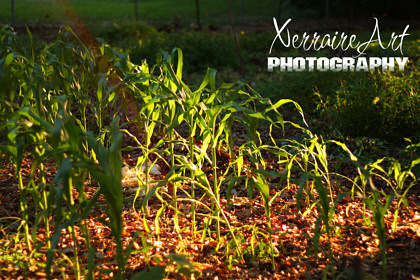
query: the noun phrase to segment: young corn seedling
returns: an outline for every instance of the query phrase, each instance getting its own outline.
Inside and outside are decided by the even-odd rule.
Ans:
[[[100,183],[100,192],[104,194],[109,209],[107,212],[110,218],[110,222],[106,223],[110,228],[117,246],[117,257],[118,268],[117,279],[124,279],[125,262],[121,237],[123,229],[122,222],[122,210],[123,198],[121,182],[121,168],[122,164],[121,153],[122,134],[119,130],[118,123],[118,118],[114,118],[110,126],[111,140],[111,144],[109,148],[106,148],[99,143],[93,136],[88,137],[89,144],[96,153],[100,166],[96,166],[88,165],[87,168],[92,175]]]
[[[10,120],[6,125],[6,127],[9,127],[9,131],[7,135],[8,139],[8,145],[2,149],[6,151],[11,157],[14,163],[15,168],[15,172],[17,179],[18,183],[18,187],[20,195],[20,208],[22,212],[22,219],[21,224],[19,228],[23,227],[24,231],[24,236],[25,242],[28,248],[32,251],[32,239],[30,235],[28,222],[29,220],[29,213],[27,199],[27,192],[24,186],[22,176],[21,169],[21,165],[22,161],[25,142],[24,138],[20,135],[18,133],[20,129],[20,125],[17,120]]]
[[[264,209],[267,221],[267,225],[268,239],[270,250],[271,264],[274,272],[276,268],[274,258],[278,253],[277,249],[274,247],[272,235],[271,213],[270,200],[270,191],[269,187],[264,178],[263,174],[259,173],[257,169],[256,172],[258,172],[254,178],[254,175],[251,179],[250,183],[252,184],[260,191],[264,206]]]
[[[407,170],[403,170],[400,163],[396,159],[390,158],[382,158],[371,164],[369,164],[370,172],[376,176],[382,179],[386,182],[388,186],[392,188],[397,199],[397,205],[396,209],[394,213],[394,218],[392,228],[392,232],[395,232],[397,224],[399,211],[402,203],[406,207],[404,208],[408,209],[408,205],[406,197],[411,188],[417,183],[417,179],[415,175],[412,171],[416,165],[420,164],[420,159],[413,160],[408,167]],[[387,160],[390,162],[390,166],[387,172],[379,165]],[[374,172],[375,171],[379,171],[380,173]]]
[[[377,234],[380,241],[379,245],[381,254],[382,270],[382,279],[386,280],[386,267],[387,263],[386,252],[386,237],[387,229],[384,220],[386,214],[393,199],[393,195],[388,196],[384,195],[385,200],[386,198],[385,204],[382,204],[381,199],[381,193],[376,190],[372,190],[371,197],[364,199],[364,201],[368,207],[372,210],[376,228]]]
[[[194,164],[194,147],[192,143],[195,132],[194,114],[195,110],[194,106],[191,102],[197,99],[191,98],[192,93],[188,86],[182,82],[183,54],[181,50],[177,48],[174,48],[170,55],[163,50],[159,55],[157,60],[161,70],[163,79],[162,82],[166,89],[163,86],[162,91],[167,93],[166,102],[168,110],[165,120],[168,125],[171,160],[171,168],[175,167],[174,143],[174,135],[176,135],[176,128],[185,121],[189,127],[189,156]],[[173,185],[172,200],[174,212],[174,220],[175,228],[179,234],[178,212],[178,199],[177,195],[179,184],[175,182]],[[195,222],[196,206],[194,201],[195,197],[195,187],[193,183],[191,185],[191,193],[192,203],[191,207],[192,225],[192,232],[195,237]],[[186,139],[181,138],[179,144],[183,145]],[[177,59],[176,67],[176,71],[172,68],[175,63],[175,59]]]

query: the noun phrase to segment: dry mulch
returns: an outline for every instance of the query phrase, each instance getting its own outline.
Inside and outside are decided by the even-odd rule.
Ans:
[[[236,188],[236,195],[227,203],[223,188],[221,202],[232,226],[237,229],[235,234],[243,246],[245,261],[235,256],[229,260],[234,251],[231,247],[227,255],[227,247],[231,238],[227,229],[222,226],[223,239],[218,249],[214,234],[212,238],[206,237],[204,243],[201,242],[203,216],[197,215],[197,231],[194,238],[191,228],[190,204],[186,202],[178,202],[178,209],[184,213],[178,215],[180,231],[177,235],[174,225],[174,211],[167,206],[159,220],[159,235],[156,234],[154,218],[162,205],[158,199],[152,198],[149,202],[150,216],[146,218],[152,234],[148,235],[145,229],[139,207],[132,208],[133,193],[125,193],[126,202],[123,209],[124,225],[123,242],[126,247],[132,242],[133,249],[142,249],[142,243],[140,234],[134,241],[134,235],[142,232],[151,248],[143,254],[139,253],[130,256],[126,269],[127,278],[139,271],[158,264],[165,265],[171,279],[189,279],[176,272],[176,268],[168,258],[169,253],[186,254],[200,273],[199,279],[320,279],[326,266],[332,264],[325,252],[330,246],[334,261],[336,276],[345,270],[363,271],[365,279],[381,279],[381,263],[378,238],[374,226],[368,226],[363,223],[363,205],[360,199],[347,196],[336,205],[333,234],[329,237],[324,234],[320,236],[318,252],[311,254],[307,254],[314,248],[312,239],[316,221],[319,215],[316,208],[305,213],[309,205],[303,201],[301,210],[297,210],[296,197],[298,186],[292,184],[288,189],[283,185],[278,186],[278,178],[271,178],[269,182],[272,187],[271,198],[279,191],[283,190],[271,205],[273,242],[278,252],[275,258],[276,270],[272,270],[265,239],[262,234],[253,239],[252,230],[256,227],[266,230],[267,226],[262,200],[255,189],[253,200],[248,199],[248,191],[244,188]],[[40,279],[45,277],[41,263],[45,263],[46,257],[44,248],[28,263],[28,257],[31,253],[26,247],[22,239],[15,240],[18,223],[7,217],[20,217],[19,194],[13,167],[8,163],[0,169],[0,268],[1,279]],[[396,233],[391,233],[395,202],[391,207],[391,211],[386,217],[385,223],[388,229],[387,240],[387,279],[420,279],[420,226],[419,189],[414,187],[408,197],[409,209],[400,211]],[[115,244],[108,228],[101,223],[99,218],[106,218],[105,211],[106,205],[103,199],[92,210],[92,214],[87,220],[92,247],[96,249],[95,258],[95,274],[103,279],[113,278],[116,271]],[[73,253],[73,241],[68,231],[63,230],[58,248],[59,252],[71,258]],[[54,277],[60,279],[64,277],[73,279],[72,268],[66,260],[53,265]],[[82,268],[86,267],[87,255],[85,243],[80,231],[76,232]],[[31,160],[25,158],[22,171],[25,182],[30,174]],[[55,166],[47,163],[48,180],[52,181],[55,173]],[[37,232],[38,241],[45,241],[45,232],[41,224]],[[124,161],[130,165],[135,164],[135,156],[124,154]],[[86,184],[85,191],[90,196],[99,187]],[[168,195],[161,194],[169,199],[173,189],[169,186]],[[269,161],[268,168],[276,168],[274,161]],[[199,207],[197,213],[207,214],[204,208]],[[210,199],[204,198],[203,203],[210,205]],[[250,254],[253,243],[255,255]],[[334,192],[339,192],[338,187],[333,187]],[[367,211],[367,217],[372,217],[371,212]],[[180,190],[177,195],[185,197]],[[188,191],[189,186],[182,186]],[[337,186],[341,183],[335,180]]]

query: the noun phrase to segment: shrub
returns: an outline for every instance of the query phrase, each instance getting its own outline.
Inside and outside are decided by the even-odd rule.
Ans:
[[[159,53],[161,49],[167,50],[177,47],[182,49],[185,55],[184,58],[185,71],[189,73],[196,72],[204,72],[208,67],[222,69],[236,69],[238,66],[233,40],[227,34],[220,34],[214,35],[203,32],[187,32],[181,34],[177,33],[173,34],[167,34],[163,33],[155,34],[140,42],[140,46],[131,51],[130,56],[133,62],[138,63],[145,59],[151,63],[155,61],[156,57],[156,53]]]
[[[323,112],[328,112],[340,130],[347,135],[354,136],[365,136],[385,139],[394,142],[398,142],[402,141],[404,137],[418,139],[420,128],[420,105],[419,84],[418,80],[419,74],[418,70],[414,68],[413,70],[401,73],[393,72],[351,73],[346,81],[344,79],[334,95],[326,97],[327,101],[324,105]]]
[[[152,35],[156,33],[156,29],[146,24],[141,22],[127,21],[121,21],[119,22],[113,22],[101,23],[97,26],[93,26],[95,36],[102,38],[109,43],[115,46],[115,45],[126,48],[138,44],[138,40]]]

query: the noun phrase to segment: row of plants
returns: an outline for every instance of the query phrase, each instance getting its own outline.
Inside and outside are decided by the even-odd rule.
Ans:
[[[345,144],[337,141],[327,141],[308,130],[302,108],[293,100],[281,99],[274,103],[269,98],[264,98],[246,84],[238,82],[216,86],[216,70],[209,69],[200,85],[192,90],[183,80],[183,52],[179,49],[158,54],[156,64],[150,66],[144,61],[140,64],[132,63],[127,54],[119,52],[105,44],[90,48],[82,43],[69,27],[65,27],[54,43],[38,45],[32,42],[29,31],[29,45],[21,45],[12,31],[5,26],[0,32],[0,84],[1,88],[0,111],[2,138],[1,150],[14,166],[20,201],[21,217],[16,239],[22,238],[31,252],[27,262],[47,252],[45,271],[48,279],[52,278],[52,268],[58,259],[65,259],[72,264],[75,278],[95,279],[95,252],[86,222],[88,215],[98,215],[93,209],[105,199],[107,218],[98,217],[110,230],[116,245],[115,258],[118,264],[117,279],[124,279],[125,266],[130,254],[140,253],[132,248],[132,244],[139,236],[133,236],[130,244],[122,244],[122,219],[123,195],[121,181],[122,151],[141,151],[136,167],[144,166],[145,179],[137,179],[140,186],[132,203],[133,210],[142,215],[145,230],[137,235],[159,236],[162,215],[168,208],[174,212],[172,219],[176,233],[181,234],[177,217],[183,213],[191,216],[191,230],[193,237],[202,242],[215,239],[217,250],[227,250],[230,262],[258,258],[257,252],[251,249],[251,257],[237,234],[241,229],[232,225],[221,196],[223,192],[229,201],[233,188],[246,188],[250,200],[257,195],[263,200],[265,225],[254,228],[251,233],[260,244],[265,244],[273,272],[281,249],[273,243],[271,203],[285,190],[294,185],[300,185],[296,200],[303,213],[308,213],[314,209],[320,213],[314,233],[308,237],[313,241],[313,250],[307,253],[317,256],[320,251],[330,259],[332,265],[325,267],[325,274],[332,278],[340,278],[344,274],[335,270],[334,265],[336,261],[331,248],[319,242],[320,236],[333,237],[337,226],[334,221],[335,206],[347,195],[364,202],[364,224],[375,225],[379,236],[384,280],[386,276],[386,242],[387,230],[384,219],[392,202],[397,204],[392,231],[397,228],[399,211],[403,208],[408,209],[407,194],[417,183],[415,171],[420,159],[414,159],[403,165],[393,158],[383,158],[369,164],[363,164]],[[356,178],[346,177],[331,170],[327,148],[332,145],[340,148],[359,174]],[[169,259],[179,264],[179,273],[198,276],[200,272],[184,257],[172,254]],[[74,242],[71,260],[57,247],[63,230],[68,230]],[[160,264],[149,271],[138,272],[132,279],[141,279],[147,275],[160,279],[165,278],[165,270]],[[153,197],[162,205],[155,217],[153,229],[146,219],[149,213],[148,201]],[[285,104],[292,105],[300,119],[299,123],[284,120],[281,111]],[[159,161],[169,168],[163,179],[155,180],[148,172]],[[22,175],[21,168],[24,157],[32,157],[33,161],[29,177]],[[300,131],[301,139],[283,139],[286,126]],[[57,170],[53,182],[46,177],[46,162],[53,162]],[[279,166],[284,166],[285,172],[268,169],[266,160],[273,157]],[[241,126],[244,142],[238,143],[233,131],[236,126]],[[334,178],[343,178],[349,182],[349,188],[333,185]],[[98,184],[97,190],[92,196],[85,193],[85,186]],[[373,177],[392,189],[392,193],[387,193],[373,181]],[[271,175],[282,178],[274,188],[267,180]],[[188,213],[178,207],[179,202],[190,204]],[[229,162],[223,166],[219,154],[225,154]],[[123,145],[123,135],[128,136],[133,144]],[[37,237],[39,231],[45,232],[45,241]],[[87,252],[87,259],[81,262],[82,249]],[[172,192],[164,192],[163,187],[172,185]],[[196,222],[197,216],[204,217],[203,225]],[[83,237],[83,249],[79,245],[78,234]],[[130,129],[133,124],[142,133],[137,133]],[[146,196],[139,196],[142,188]],[[414,143],[411,148],[419,149]]]
[[[322,123],[333,121],[333,137],[340,139],[347,137],[368,137],[400,145],[407,138],[418,140],[420,105],[418,75],[417,31],[413,31],[404,43],[402,52],[411,59],[404,72],[340,73],[331,72],[279,73],[259,73],[266,70],[266,62],[263,58],[267,56],[267,52],[273,39],[273,32],[248,32],[237,30],[246,73],[258,73],[253,85],[264,96],[272,99],[289,98],[298,101],[306,113],[320,120],[319,131],[324,134],[330,133],[330,129],[322,129]],[[241,78],[238,73],[239,65],[231,36],[222,32],[197,32],[189,31],[181,33],[176,32],[172,33],[158,32],[153,28],[141,22],[122,21],[117,23],[107,23],[100,26],[92,25],[93,33],[106,41],[130,53],[131,60],[140,65],[142,60],[155,61],[156,55],[162,49],[181,48],[185,55],[184,71],[188,74],[192,84],[199,86],[201,77],[208,67],[213,67],[222,72],[220,80],[224,81]],[[384,50],[377,44],[372,44],[368,51],[371,56],[396,56],[395,52],[388,49]],[[276,46],[274,56],[304,56],[308,53],[300,53]],[[335,55],[323,52],[324,56]]]

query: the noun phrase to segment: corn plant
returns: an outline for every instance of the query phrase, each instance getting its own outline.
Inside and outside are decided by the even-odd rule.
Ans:
[[[252,184],[260,191],[263,202],[264,208],[265,213],[267,221],[267,229],[268,239],[270,251],[271,263],[273,271],[274,271],[276,267],[275,266],[274,258],[278,253],[277,249],[276,249],[273,244],[272,231],[271,218],[270,195],[270,191],[269,187],[264,178],[262,173],[257,173],[255,177],[252,178],[251,183]]]
[[[20,194],[20,207],[22,214],[22,218],[20,227],[23,227],[24,233],[25,242],[29,249],[32,250],[32,246],[28,223],[29,221],[29,213],[27,201],[27,192],[24,186],[21,171],[21,164],[23,155],[23,151],[25,146],[25,142],[24,138],[18,136],[18,131],[20,127],[17,120],[13,120],[8,122],[9,129],[8,136],[8,145],[2,149],[6,151],[10,156],[15,166],[15,172],[18,182],[18,186]]]
[[[386,266],[387,262],[386,255],[386,237],[387,229],[384,222],[384,218],[386,214],[394,196],[390,195],[388,196],[384,195],[385,201],[384,206],[381,201],[381,194],[378,190],[373,190],[371,195],[372,196],[363,200],[372,211],[378,237],[380,241],[379,245],[381,254],[382,270],[382,279],[385,280],[386,278]]]
[[[397,205],[396,209],[394,213],[394,218],[392,227],[392,231],[395,232],[397,224],[399,210],[402,204],[404,204],[405,208],[408,209],[408,205],[407,201],[406,196],[409,191],[417,182],[416,176],[412,171],[416,165],[420,164],[420,159],[413,160],[405,171],[396,159],[390,158],[382,158],[373,163],[368,165],[371,174],[380,178],[386,182],[387,186],[391,187],[397,199]],[[380,164],[384,163],[388,160],[390,165],[387,172]]]
[[[110,205],[111,230],[117,242],[117,257],[119,264],[119,277],[123,278],[124,262],[121,240],[121,205],[122,201],[121,184],[121,157],[119,153],[122,135],[118,133],[117,119],[111,126],[111,134],[112,144],[109,152],[98,144],[97,140],[105,140],[103,136],[96,137],[85,135],[88,128],[85,114],[87,101],[82,103],[83,124],[72,115],[73,111],[69,104],[69,100],[88,100],[87,91],[80,91],[80,78],[76,72],[77,67],[84,67],[88,61],[81,55],[74,66],[69,66],[72,56],[68,45],[58,41],[44,48],[35,48],[31,43],[29,59],[12,51],[13,39],[4,34],[4,27],[1,34],[2,44],[1,51],[9,51],[1,62],[3,71],[0,80],[6,91],[2,91],[0,103],[2,123],[1,129],[7,131],[8,144],[1,148],[14,160],[21,199],[20,203],[23,217],[22,224],[27,248],[39,250],[44,245],[36,241],[36,231],[43,220],[46,234],[46,248],[49,249],[46,269],[47,277],[51,278],[51,267],[54,251],[57,246],[62,229],[68,229],[74,241],[73,259],[75,278],[80,280],[81,270],[79,263],[75,224],[79,222],[85,238],[89,257],[88,279],[93,279],[93,255],[89,243],[89,236],[84,220],[100,194],[104,193]],[[82,187],[86,170],[93,174],[103,187],[91,200],[87,200]],[[28,183],[24,184],[21,173],[21,164],[24,150],[33,150],[34,159]],[[49,159],[54,159],[57,165],[57,173],[55,182],[47,183],[44,163]],[[35,220],[32,230],[32,239],[29,232],[28,221],[32,218],[28,208],[27,197],[29,193],[40,209],[33,213]],[[100,169],[89,159],[91,152],[98,157],[101,167]],[[54,209],[55,226],[53,236],[50,235],[50,220]],[[73,188],[79,192],[79,199],[77,205],[73,198]],[[76,54],[80,54],[77,46],[73,46]],[[112,96],[113,88],[105,93]],[[99,106],[108,106],[103,101]],[[108,181],[103,181],[106,176],[110,177]],[[35,177],[39,178],[39,183],[36,183]],[[76,91],[79,95],[70,94]],[[15,85],[19,85],[17,92]],[[97,124],[101,129],[101,123]],[[62,207],[65,202],[66,208]]]

